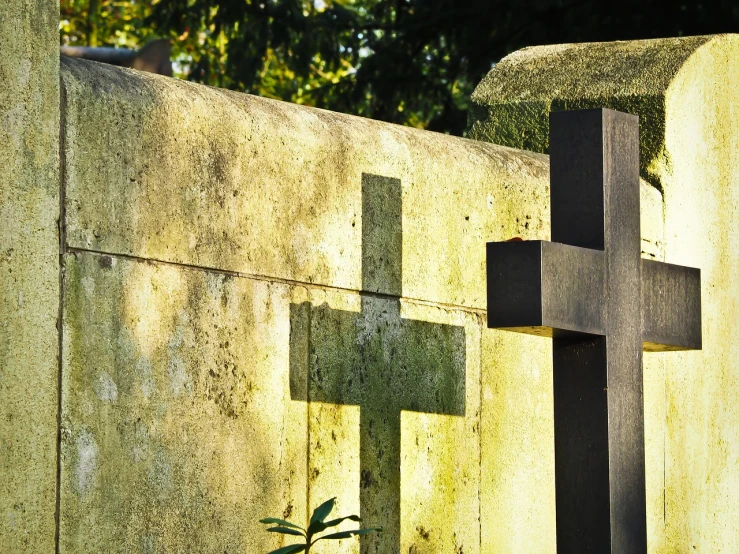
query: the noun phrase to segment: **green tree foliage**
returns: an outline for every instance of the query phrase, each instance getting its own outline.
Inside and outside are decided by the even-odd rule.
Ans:
[[[111,46],[129,48],[138,48],[153,38],[158,38],[152,26],[144,22],[151,13],[151,3],[134,0],[60,0],[60,41],[62,45],[79,46]]]
[[[467,100],[475,85],[499,58],[526,45],[662,37],[737,31],[739,24],[739,5],[733,0],[705,0],[701,2],[650,0],[607,2],[599,0],[434,0],[153,0],[62,0],[62,41],[71,44],[140,45],[155,34],[172,38],[176,69],[182,77],[204,83],[432,130],[461,134],[465,126]]]

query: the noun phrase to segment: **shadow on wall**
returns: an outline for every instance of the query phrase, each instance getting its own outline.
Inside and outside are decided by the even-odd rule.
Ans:
[[[357,260],[356,240],[362,237],[362,312],[295,303],[292,285],[184,269],[180,264],[250,272],[256,267],[301,281],[334,282],[331,272],[313,268],[299,272],[294,252],[324,236],[338,210],[331,206],[288,253],[287,263],[271,265],[276,246],[263,238],[286,222],[317,217],[305,207],[324,206],[330,193],[356,198],[356,187],[345,184],[346,170],[331,172],[333,155],[321,159],[324,169],[309,174],[299,203],[292,187],[277,186],[284,175],[276,166],[259,174],[250,163],[252,129],[258,138],[260,120],[248,116],[248,105],[238,101],[238,119],[221,107],[210,115],[211,90],[172,80],[161,87],[150,77],[64,57],[64,88],[69,105],[64,123],[67,240],[79,252],[79,271],[68,268],[66,291],[67,329],[79,329],[71,341],[69,390],[84,390],[89,398],[65,393],[64,416],[87,426],[65,442],[65,455],[74,460],[80,450],[79,465],[64,467],[63,480],[73,488],[79,466],[85,486],[84,499],[64,492],[62,540],[73,551],[88,540],[93,551],[104,551],[126,525],[125,545],[185,545],[191,550],[260,552],[281,546],[257,521],[266,515],[303,519],[306,488],[317,503],[340,491],[318,498],[324,482],[333,486],[328,473],[316,483],[304,469],[326,452],[305,452],[306,404],[286,399],[311,401],[320,419],[310,418],[313,430],[327,428],[342,404],[360,407],[360,455],[351,482],[367,524],[384,526],[384,536],[363,540],[363,552],[399,551],[401,458],[401,410],[459,416],[465,415],[466,328],[401,318],[401,301],[402,225],[401,182],[372,174],[362,177],[362,228],[336,239],[327,256],[341,255],[339,246],[348,245],[346,261]],[[187,99],[199,139],[182,147],[184,161],[170,156],[176,138],[189,131],[172,99]],[[250,200],[245,191],[286,208],[282,214],[241,213]],[[358,301],[353,278],[359,268],[351,267],[338,295]],[[94,252],[115,252],[168,262],[154,265]],[[79,146],[100,143],[100,151],[78,160]],[[311,157],[330,153],[330,136],[309,153]],[[132,335],[119,352],[108,346],[126,332]],[[414,497],[405,492],[418,483],[404,478],[404,507]],[[114,122],[101,130],[85,120]],[[93,194],[85,194],[90,182],[100,183]],[[107,298],[105,307],[97,305],[96,296]],[[85,413],[88,399],[95,411]],[[282,151],[265,149],[263,156]]]
[[[290,305],[290,391],[292,400],[360,406],[360,514],[366,525],[383,527],[384,533],[360,537],[362,553],[400,552],[401,411],[465,416],[466,339],[464,327],[404,319],[401,315],[402,277],[402,195],[400,180],[371,174],[362,174],[362,289],[360,313],[332,309],[328,305],[313,306],[308,302]]]

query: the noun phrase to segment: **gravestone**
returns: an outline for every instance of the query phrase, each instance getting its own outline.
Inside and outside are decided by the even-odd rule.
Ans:
[[[542,545],[554,532],[553,458],[540,441],[551,442],[549,408],[515,438],[521,450],[512,454],[507,437],[480,432],[507,418],[498,407],[511,396],[503,384],[493,398],[481,389],[521,356],[511,351],[483,360],[480,349],[491,347],[487,337],[511,334],[485,331],[485,237],[540,236],[547,232],[548,157],[229,92],[82,60],[63,59],[66,226],[63,414],[61,544],[73,551],[108,552],[112,547],[135,552],[142,543],[178,550],[265,552],[283,545],[257,521],[269,515],[304,523],[312,507],[335,495],[338,514],[364,513],[367,524],[384,524],[366,515],[386,497],[395,498],[381,518],[390,520],[398,498],[386,454],[397,441],[397,426],[384,424],[400,415],[400,551],[482,553],[499,549],[488,529],[501,529],[495,495],[514,486],[508,474],[491,468],[499,460],[515,457],[518,467],[527,467],[527,479],[514,482],[520,499],[503,506]],[[383,476],[372,471],[372,452],[360,464],[360,413],[372,394],[386,398],[386,410],[371,408],[364,420],[378,416],[369,445],[383,446]],[[321,358],[322,389],[291,391],[291,385],[307,384],[310,343]],[[342,389],[341,370],[361,368],[375,381]],[[549,373],[526,380],[533,398],[550,398]],[[387,280],[367,274],[389,247],[396,262],[401,252],[403,265],[380,266]],[[374,325],[388,329],[387,344],[399,351],[386,363],[382,341],[372,342]],[[312,326],[302,331],[297,316],[308,299]],[[326,551],[358,551],[359,541],[344,541]],[[395,552],[392,525],[381,539]],[[393,199],[392,209],[372,206],[384,197]],[[296,342],[305,344],[305,355],[294,359]],[[532,516],[526,494],[538,496]],[[142,509],[150,498],[159,504],[157,510]],[[412,365],[405,374],[395,359]],[[375,492],[361,488],[376,479]],[[464,375],[464,386],[448,375]],[[396,310],[401,275],[402,297]]]
[[[362,179],[362,286],[360,313],[336,310],[324,305],[313,308],[309,302],[291,305],[291,395],[294,400],[360,406],[360,515],[366,525],[383,527],[383,534],[360,537],[363,553],[399,552],[401,545],[401,411],[408,411],[461,416],[465,415],[466,341],[464,327],[404,319],[401,314],[402,254],[402,209],[400,180],[377,175],[363,174]]]
[[[560,553],[588,552],[645,553],[647,544],[646,521],[642,351],[701,349],[700,270],[640,259],[639,162],[638,117],[610,110],[595,109],[550,114],[551,216],[552,242],[532,241],[487,244],[488,327],[553,337],[556,508],[557,512],[557,548]]]
[[[480,329],[484,318],[484,239],[546,238],[546,156],[271,101],[64,57],[59,72],[57,7],[13,0],[0,8],[3,52],[0,71],[11,77],[0,93],[0,155],[9,176],[1,193],[0,394],[0,475],[0,552],[267,551],[276,539],[262,536],[258,518],[279,513],[298,522],[337,483],[361,496],[365,516],[388,498],[394,511],[400,466],[402,552],[456,552],[459,534],[464,534],[464,552],[554,552],[554,470],[548,341]],[[739,37],[724,36],[594,45],[561,45],[524,50],[495,66],[487,110],[475,100],[470,135],[545,153],[549,109],[606,106],[641,114],[643,187],[655,202],[646,219],[661,223],[646,254],[702,268],[703,352],[651,356],[661,364],[647,408],[649,539],[652,552],[738,552],[739,520],[733,491],[739,489],[737,422],[736,286],[739,189],[739,113],[735,106]],[[374,248],[397,241],[367,235],[352,226],[359,213],[360,172],[403,179],[403,301],[394,290],[366,290],[360,260],[375,264]],[[669,343],[670,309],[654,313],[650,289],[682,299],[680,289],[667,288],[673,269],[641,261],[646,347]],[[332,468],[333,452],[359,459],[359,441],[326,446],[333,432],[364,438],[363,462]],[[294,367],[287,351],[292,316],[310,320],[306,333],[292,333],[306,353]],[[447,324],[465,321],[466,367],[453,357],[462,341],[454,325],[422,324],[426,319]],[[588,339],[554,336],[566,346],[600,341],[608,328]],[[579,249],[571,273],[586,273],[588,255]],[[387,548],[393,552],[396,515],[388,514]],[[345,370],[376,381],[348,385]],[[443,402],[434,393],[448,387],[435,379],[446,380],[455,392]],[[339,490],[344,508],[354,512],[355,498]],[[367,339],[384,324],[386,341]],[[355,432],[362,419],[383,424]],[[367,407],[370,397],[382,399],[385,409]],[[539,244],[540,254],[569,251]],[[457,389],[464,375],[466,398]],[[395,361],[417,368],[406,373]]]

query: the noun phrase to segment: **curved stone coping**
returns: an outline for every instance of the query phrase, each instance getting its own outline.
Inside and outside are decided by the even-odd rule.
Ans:
[[[492,69],[474,91],[468,125],[470,136],[476,139],[539,152],[548,151],[548,113],[552,111],[598,107],[608,107],[640,116],[641,154],[641,175],[660,191],[664,191],[672,161],[665,145],[668,118],[690,116],[682,90],[685,85],[701,87],[701,83],[731,74],[733,60],[739,49],[739,35],[717,35],[632,41],[556,45],[525,48],[506,57]]]
[[[739,34],[623,43],[588,44],[533,48],[511,55],[496,66],[475,92],[470,132],[476,138],[512,145],[522,145],[542,152],[547,149],[545,127],[548,110],[598,105],[631,111],[640,115],[642,175],[663,192],[664,258],[671,263],[701,268],[702,351],[666,355],[652,354],[645,357],[645,398],[646,423],[648,523],[649,545],[654,552],[679,552],[684,551],[739,552],[739,522],[737,504],[726,491],[739,489],[739,474],[736,470],[739,418],[739,366],[735,339],[738,301],[736,279],[739,263],[739,220],[736,215],[739,204],[739,118],[736,97],[739,86]],[[642,235],[646,216],[642,210]]]

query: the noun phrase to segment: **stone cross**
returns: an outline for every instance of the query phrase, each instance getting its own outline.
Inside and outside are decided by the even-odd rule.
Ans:
[[[551,242],[537,241],[494,243],[487,244],[488,327],[553,337],[554,428],[557,549],[560,554],[585,552],[629,554],[646,554],[646,523],[642,351],[701,349],[700,270],[640,258],[640,201],[638,117],[605,109],[551,113],[550,120]]]
[[[400,180],[364,173],[362,181],[362,287],[360,312],[337,310],[325,305],[313,306],[308,302],[291,306],[290,354],[292,399],[360,407],[360,514],[366,525],[382,526],[385,532],[361,537],[361,552],[383,554],[400,551],[401,430],[401,411],[408,411],[463,416],[465,411],[466,338],[463,327],[407,319],[401,316],[402,276],[402,219],[401,184]],[[311,498],[314,505],[327,498]],[[324,467],[331,467],[332,460],[326,460]],[[321,425],[329,425],[330,416]]]

